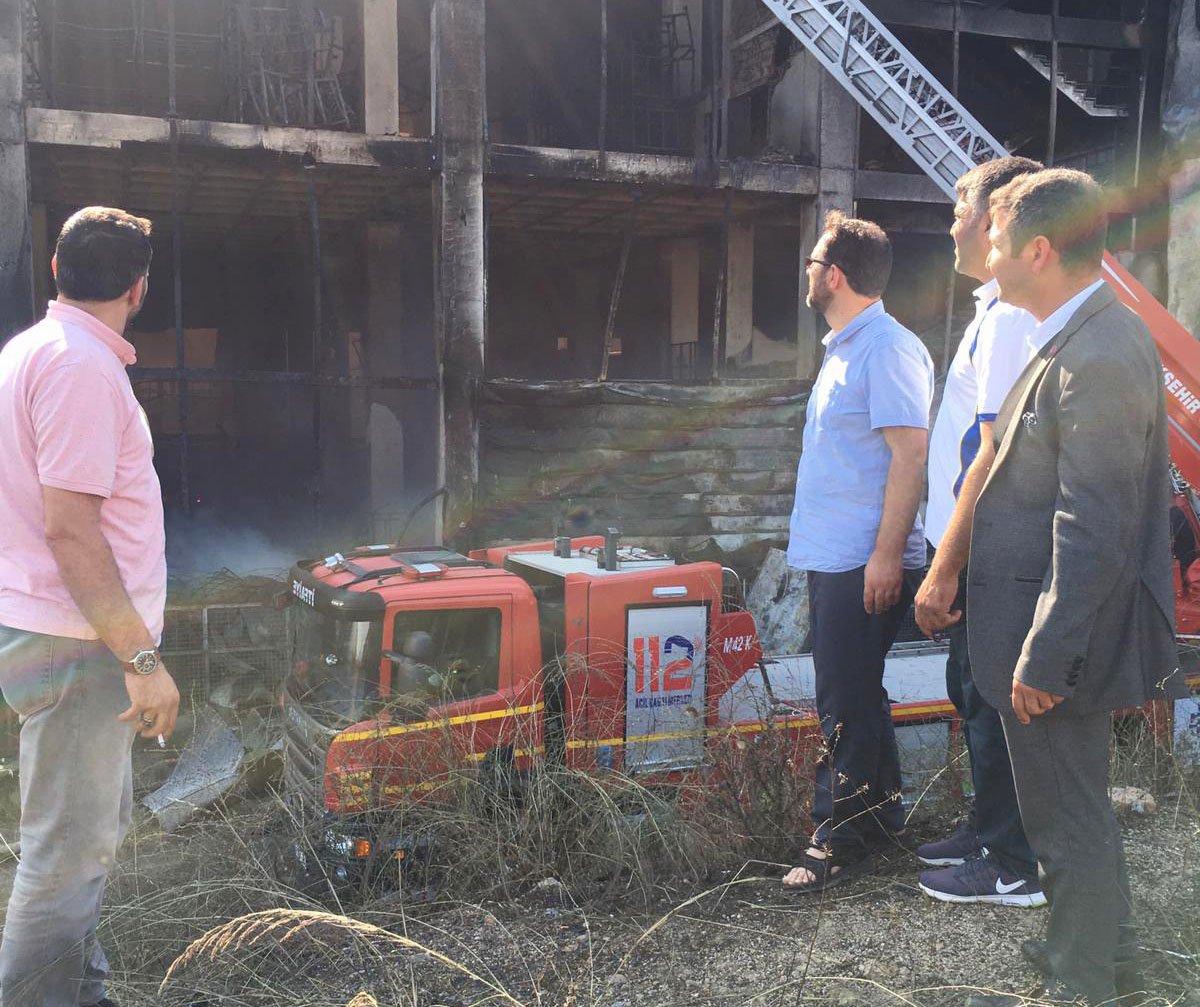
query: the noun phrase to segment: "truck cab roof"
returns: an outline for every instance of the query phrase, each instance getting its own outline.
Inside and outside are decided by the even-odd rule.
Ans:
[[[461,597],[465,592],[476,595],[513,595],[530,591],[529,581],[561,581],[572,575],[603,579],[677,566],[672,558],[632,546],[617,549],[615,569],[606,569],[603,537],[572,539],[568,555],[556,550],[554,542],[530,543],[479,550],[467,556],[439,546],[399,550],[389,546],[367,546],[320,560],[303,561],[292,569],[292,594],[309,605],[346,616],[368,617],[382,611],[388,603],[416,597],[429,600]]]

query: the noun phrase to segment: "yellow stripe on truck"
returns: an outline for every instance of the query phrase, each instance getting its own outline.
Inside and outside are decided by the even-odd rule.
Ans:
[[[544,709],[544,702],[520,707],[499,709],[435,720],[425,721],[366,731],[345,732],[336,736],[330,744],[336,744],[378,739],[411,733],[486,721],[540,712]]]
[[[726,733],[736,733],[759,732],[766,730],[792,729],[814,727],[818,724],[815,716],[778,722],[764,723],[760,722],[699,728],[689,731],[649,734],[637,736],[600,739],[582,739],[567,742],[567,749],[594,748],[608,746],[612,747],[667,740],[675,740],[695,737],[699,732],[709,737],[717,737]]]
[[[700,728],[690,731],[658,733],[629,737],[571,740],[567,742],[567,749],[610,747],[694,737],[698,730],[709,736],[725,733],[754,733],[774,729],[794,729],[815,727],[819,723],[815,716],[777,721],[756,722]],[[396,736],[400,735],[541,712],[544,708],[544,702],[520,707],[500,709],[436,720],[425,721],[368,731],[346,732],[335,737],[330,744],[347,743]],[[952,713],[955,709],[947,700],[928,704],[899,704],[894,712],[909,716]],[[533,754],[522,750],[521,755]]]

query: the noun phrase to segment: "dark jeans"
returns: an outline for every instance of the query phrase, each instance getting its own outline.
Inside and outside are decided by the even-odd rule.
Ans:
[[[982,845],[1009,870],[1030,881],[1037,877],[1037,865],[1022,825],[1005,734],[1000,714],[979,693],[973,680],[968,652],[965,577],[960,577],[958,595],[953,607],[963,612],[962,620],[949,628],[949,652],[946,671],[948,695],[961,718],[970,759],[972,778],[975,793],[974,810],[976,831]]]
[[[868,615],[863,606],[864,567],[840,573],[808,573],[810,627],[816,682],[816,704],[826,748],[817,764],[813,805],[814,842],[837,851],[854,851],[904,828],[899,761],[890,702],[883,684],[884,658],[893,643],[920,579],[920,571],[906,571],[901,601],[882,615]]]

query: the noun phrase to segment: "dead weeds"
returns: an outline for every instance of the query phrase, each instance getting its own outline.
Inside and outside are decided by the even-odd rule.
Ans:
[[[1021,939],[1041,934],[1046,914],[1035,910],[944,905],[924,898],[916,886],[916,858],[897,850],[882,858],[877,872],[809,900],[780,890],[782,821],[724,823],[707,837],[664,795],[640,789],[605,788],[598,798],[587,780],[570,779],[574,813],[562,843],[527,801],[522,807],[495,807],[455,824],[434,859],[440,866],[423,902],[380,888],[304,891],[281,884],[277,858],[289,821],[280,801],[270,796],[214,809],[170,836],[145,818],[133,829],[110,881],[101,935],[114,965],[113,995],[124,1005],[267,1007],[298,1004],[331,1007],[374,1002],[381,1007],[495,1004],[547,1007],[634,1007],[827,1004],[945,1007],[960,1004],[968,988],[1034,992],[1037,978],[1017,952]],[[1159,803],[1155,815],[1123,819],[1148,978],[1157,1004],[1200,1005],[1200,780],[1171,765],[1166,773],[1136,741],[1114,759],[1115,783],[1152,786]],[[944,785],[932,786],[909,822],[922,839],[940,834],[958,808]],[[780,794],[766,803],[771,815],[792,810],[795,794]],[[520,851],[541,836],[547,849]]]

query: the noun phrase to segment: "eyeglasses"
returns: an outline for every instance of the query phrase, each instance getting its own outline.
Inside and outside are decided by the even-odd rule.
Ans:
[[[806,256],[805,262],[806,268],[814,264],[820,264],[829,267],[837,265],[828,261]]]

